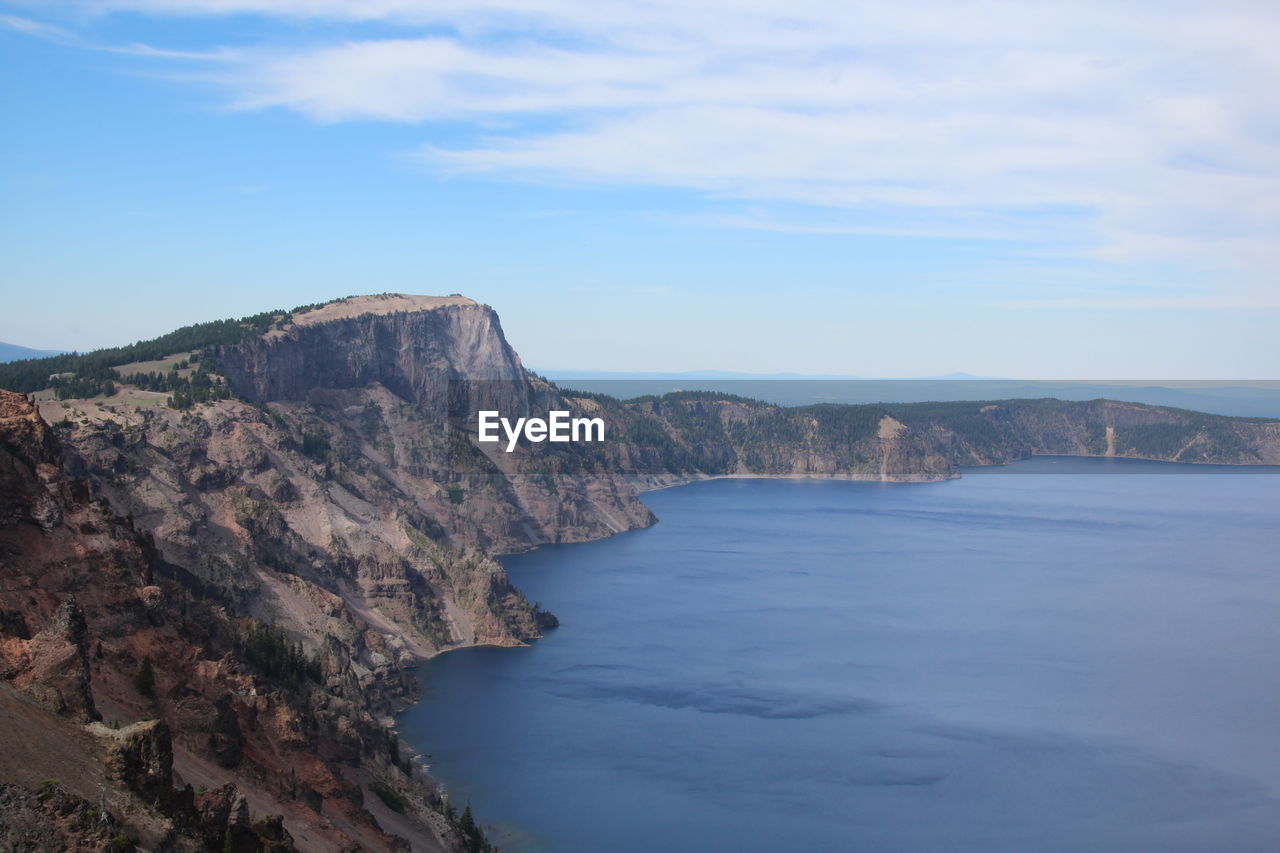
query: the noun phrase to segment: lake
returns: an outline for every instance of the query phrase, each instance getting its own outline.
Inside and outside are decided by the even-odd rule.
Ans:
[[[459,808],[467,799],[504,851],[1107,851],[1274,851],[1280,834],[1280,476],[1238,476],[1215,469],[1112,460],[1046,459],[975,472],[942,484],[894,484],[793,480],[716,480],[644,495],[661,523],[599,542],[543,548],[503,560],[515,584],[561,617],[562,627],[527,649],[460,649],[425,665],[426,698],[400,719],[402,737],[432,754],[432,772],[448,785]]]

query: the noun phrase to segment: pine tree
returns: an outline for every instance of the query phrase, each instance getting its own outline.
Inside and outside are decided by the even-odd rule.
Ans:
[[[144,656],[139,669],[135,677],[134,682],[135,687],[141,695],[150,699],[154,699],[155,682],[155,675],[152,662],[150,656]]]

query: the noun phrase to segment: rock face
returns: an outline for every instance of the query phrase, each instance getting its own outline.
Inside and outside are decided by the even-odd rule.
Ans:
[[[1280,420],[1228,417],[1170,408],[1107,400],[1073,402],[1047,399],[904,405],[892,408],[916,432],[927,432],[936,449],[959,465],[1001,464],[1035,455],[1066,455],[1133,458],[1190,463],[1239,465],[1280,464]]]
[[[376,382],[397,397],[431,413],[446,411],[450,381],[525,383],[524,371],[516,354],[509,348],[494,310],[462,297],[424,297],[387,295],[341,300],[297,316],[288,327],[234,347],[223,348],[218,355],[219,364],[237,395],[254,402],[305,401],[317,390],[363,389]]]
[[[148,849],[190,850],[215,849],[291,850],[295,820],[306,826],[307,850],[392,849],[398,845],[361,806],[361,784],[371,776],[397,778],[413,792],[424,819],[407,818],[401,826],[423,850],[441,849],[429,817],[445,807],[436,795],[393,763],[382,719],[393,707],[386,699],[399,676],[389,659],[384,679],[363,668],[358,658],[372,654],[361,638],[350,647],[329,643],[321,654],[306,658],[285,635],[230,611],[217,592],[177,566],[165,566],[149,538],[90,495],[90,484],[66,476],[60,443],[23,396],[0,391],[0,503],[11,508],[0,523],[0,711],[0,777],[29,791],[0,790],[0,827],[13,828],[15,843],[35,834],[51,849],[106,849],[104,837],[122,851],[135,842]],[[198,795],[182,778],[208,778],[217,777],[229,809]],[[94,803],[94,820],[82,819],[85,801]]]
[[[122,730],[103,730],[102,734],[109,743],[106,764],[111,777],[120,780],[149,802],[169,795],[173,786],[173,752],[170,728],[162,721],[150,720],[136,723]]]
[[[544,409],[557,399],[554,390],[525,373],[491,309],[465,299],[387,296],[343,300],[296,316],[292,324],[211,355],[237,395],[257,405],[230,399],[182,413],[167,409],[137,410],[63,433],[74,452],[68,467],[150,535],[166,565],[194,577],[236,609],[300,635],[311,654],[336,637],[350,654],[351,678],[365,690],[404,694],[403,669],[444,648],[480,643],[514,645],[533,639],[553,618],[535,611],[511,585],[491,555],[547,542],[584,540],[652,523],[653,517],[625,478],[558,456],[553,467],[460,447],[449,414],[491,404],[508,413]]]
[[[61,521],[60,495],[49,487],[60,479],[61,458],[55,438],[34,408],[19,394],[0,394],[0,432],[5,438],[4,452],[0,454],[0,524],[15,524],[31,520],[47,532]]]
[[[237,767],[243,760],[244,737],[240,727],[239,718],[230,694],[225,694],[214,703],[215,713],[209,724],[209,751],[218,765],[224,768]]]
[[[54,713],[84,722],[100,719],[90,687],[89,638],[85,617],[73,594],[69,594],[46,627],[28,643],[29,669],[16,679],[26,692]]]
[[[1280,422],[1259,418],[1237,418],[1106,400],[1067,402],[1049,399],[876,405],[782,407],[711,392],[672,393],[660,398],[623,402],[595,397],[576,399],[567,391],[569,404],[588,405],[609,423],[608,433],[623,437],[603,450],[607,469],[623,471],[644,487],[667,485],[707,476],[799,476],[909,482],[938,480],[958,476],[958,467],[1000,464],[1037,455],[1114,456],[1195,463],[1241,464],[1280,464]]]
[[[110,846],[118,834],[114,823],[90,802],[73,794],[57,782],[50,782],[34,792],[15,785],[0,782],[0,849],[38,853],[97,853],[104,850],[134,850],[133,844]]]

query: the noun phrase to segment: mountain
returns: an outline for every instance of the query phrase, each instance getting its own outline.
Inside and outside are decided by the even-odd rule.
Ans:
[[[34,349],[18,345],[0,342],[0,363],[8,362],[25,359],[32,359],[58,355],[66,352],[59,350],[46,350]]]
[[[556,379],[559,386],[627,399],[642,396],[661,395],[676,391],[711,391],[748,397],[786,406],[800,406],[818,403],[885,404],[983,399],[1048,398],[1077,401],[1103,398],[1236,416],[1280,418],[1280,381],[1160,382],[1096,382],[1074,381],[967,379],[834,379],[811,377],[784,380],[735,378],[628,379],[576,377]]]
[[[958,476],[960,465],[998,464],[1042,452],[1237,464],[1280,463],[1280,423],[1114,401],[1004,400],[936,403],[784,406],[716,391],[687,391],[627,400],[557,387],[523,368],[492,309],[465,298],[382,294],[190,327],[155,341],[0,370],[0,384],[35,396],[7,393],[0,401],[0,696],[22,727],[0,727],[0,771],[17,786],[0,790],[0,818],[20,817],[45,832],[72,832],[60,813],[83,814],[105,784],[113,828],[147,845],[167,834],[177,849],[230,835],[238,849],[484,849],[484,840],[388,727],[395,713],[417,698],[413,667],[443,650],[479,644],[513,647],[533,641],[557,621],[511,586],[495,556],[549,543],[596,539],[657,521],[638,496],[646,489],[717,476],[799,476],[925,482]],[[565,410],[605,422],[604,443],[522,445],[513,453],[475,441],[476,412],[485,408],[513,417]],[[57,774],[47,773],[32,744],[60,756]]]

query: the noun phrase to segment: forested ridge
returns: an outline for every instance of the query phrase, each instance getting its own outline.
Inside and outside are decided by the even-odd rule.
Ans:
[[[314,303],[287,310],[272,310],[236,319],[231,318],[186,326],[155,338],[117,347],[104,348],[85,353],[78,352],[0,363],[0,388],[26,394],[52,387],[59,399],[85,398],[100,395],[113,396],[117,383],[134,384],[146,389],[178,392],[177,400],[186,404],[219,398],[207,390],[212,383],[197,379],[181,382],[158,371],[121,377],[114,368],[139,362],[156,361],[178,353],[193,353],[196,362],[203,350],[237,344],[288,324],[294,316],[319,307],[326,303]]]
[[[628,450],[624,460],[605,448],[580,451],[623,466],[682,475],[720,475],[745,471],[781,472],[789,465],[825,464],[833,470],[870,470],[877,466],[887,446],[897,443],[920,458],[932,454],[955,466],[1001,463],[1038,454],[1109,455],[1181,461],[1256,464],[1270,459],[1280,435],[1275,419],[1224,416],[1173,408],[1109,400],[1066,401],[1050,398],[892,404],[821,404],[787,407],[711,391],[681,392],[623,400],[565,390],[565,399],[610,420],[610,435],[618,437]],[[892,438],[885,438],[880,431],[887,417]]]

